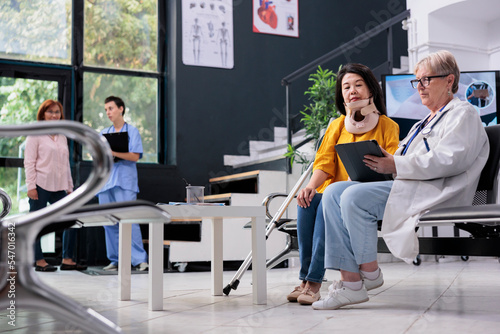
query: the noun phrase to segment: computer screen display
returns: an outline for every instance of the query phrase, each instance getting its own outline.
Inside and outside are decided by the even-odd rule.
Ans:
[[[429,113],[429,109],[421,104],[421,101],[417,90],[411,87],[410,80],[415,79],[415,76],[411,74],[382,75],[382,86],[384,93],[388,116],[397,122],[400,126],[400,138],[404,138],[413,124],[418,121],[426,117]],[[485,126],[497,124],[497,114],[499,107],[497,97],[497,90],[500,85],[500,71],[469,71],[465,72],[461,72],[458,91],[455,96],[472,104],[480,116]]]

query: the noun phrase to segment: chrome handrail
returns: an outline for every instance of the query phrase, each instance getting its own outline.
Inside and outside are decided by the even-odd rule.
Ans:
[[[3,208],[1,213],[0,215],[0,219],[1,219],[9,214],[12,206],[12,202],[10,197],[4,190],[0,188],[0,200],[1,198]]]
[[[107,181],[113,164],[111,151],[106,139],[97,132],[89,127],[75,121],[45,121],[21,125],[0,125],[0,137],[13,137],[33,135],[61,134],[84,144],[89,150],[93,159],[93,168],[87,180],[71,194],[43,209],[23,215],[19,215],[0,221],[0,282],[0,295],[6,296],[12,278],[15,283],[16,296],[15,304],[17,309],[28,307],[48,312],[63,321],[67,322],[68,329],[76,326],[91,333],[122,333],[121,329],[115,324],[93,310],[82,306],[60,292],[45,285],[33,269],[34,245],[36,238],[42,229],[53,222],[59,217],[75,210],[90,200]],[[0,298],[0,308],[4,309],[13,301],[6,298]]]
[[[17,227],[36,222],[38,229],[30,229],[36,235],[28,237],[35,239],[38,232],[52,221],[56,217],[73,211],[84,204],[93,197],[106,183],[112,167],[113,162],[110,148],[108,143],[104,137],[100,136],[98,132],[91,128],[78,122],[61,120],[63,121],[46,121],[20,125],[0,125],[0,136],[5,137],[13,137],[31,135],[62,134],[83,144],[87,147],[93,159],[93,168],[87,180],[73,192],[59,201],[43,209],[2,221],[2,227],[11,226],[13,224]]]

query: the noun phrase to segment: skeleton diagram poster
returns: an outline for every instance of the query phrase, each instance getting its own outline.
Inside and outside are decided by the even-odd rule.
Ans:
[[[185,65],[211,67],[231,69],[234,67],[233,36],[233,0],[182,0],[182,60]]]
[[[253,32],[260,33],[280,35],[294,37],[299,37],[298,24],[298,0],[253,0]]]

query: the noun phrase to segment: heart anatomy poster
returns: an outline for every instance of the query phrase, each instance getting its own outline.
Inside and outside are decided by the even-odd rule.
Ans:
[[[298,0],[253,0],[253,32],[260,33],[280,35],[294,37],[299,37],[298,24]]]
[[[233,0],[182,0],[182,60],[185,65],[211,67],[231,69],[234,67],[233,12]]]

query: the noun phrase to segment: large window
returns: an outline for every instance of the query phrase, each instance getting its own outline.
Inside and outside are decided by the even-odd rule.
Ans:
[[[111,124],[104,112],[104,99],[111,94],[124,99],[126,106],[125,120],[139,129],[143,141],[144,155],[140,163],[156,163],[165,161],[166,149],[158,129],[165,129],[165,99],[159,95],[165,90],[165,29],[158,29],[166,26],[164,11],[167,2],[155,0],[0,0],[0,124],[18,124],[36,121],[36,115],[39,105],[46,99],[58,99],[63,105],[66,119],[82,122],[98,131]],[[25,185],[22,159],[24,138],[0,138],[0,187],[6,190],[13,200],[13,212],[25,209]],[[84,180],[79,180],[81,162],[88,159],[85,149],[81,150],[79,144],[71,142],[70,148],[74,182],[77,186]]]
[[[138,128],[142,138],[144,151],[142,162],[158,162],[158,143],[157,133],[158,125],[158,77],[147,76],[158,71],[158,20],[157,5],[155,0],[116,0],[114,1],[86,1],[84,11],[85,18],[84,33],[84,65],[90,69],[84,74],[83,105],[83,122],[99,131],[106,127],[111,125],[104,112],[104,99],[111,95],[122,97],[126,105],[125,120]],[[88,159],[88,155],[84,149],[84,159]]]
[[[84,80],[84,124],[85,124],[99,131],[112,125],[104,111],[104,101],[107,96],[112,95],[121,97],[125,103],[126,109],[124,117],[125,121],[137,127],[141,135],[144,153],[141,162],[158,162],[157,151],[157,99],[158,93],[157,84],[157,80],[153,78],[136,77],[90,73],[85,73]],[[84,160],[90,157],[84,148]]]
[[[157,58],[158,24],[157,5],[155,0],[117,0],[111,1],[85,1],[84,49],[84,65],[112,68],[129,69],[144,71],[157,71]]]
[[[71,59],[72,23],[71,0],[6,0],[0,2],[0,57],[2,58],[37,61],[62,64],[70,64]]]
[[[0,124],[13,124],[28,123],[36,121],[38,108],[43,101],[47,99],[58,99],[58,81],[53,81],[0,77]],[[27,201],[24,170],[19,167],[10,168],[0,167],[0,187],[8,193],[12,200],[12,213],[16,213],[26,211],[29,209]],[[0,137],[0,156],[5,157],[14,158],[13,161],[19,161],[24,158],[24,153],[25,137],[18,137],[10,138]]]

